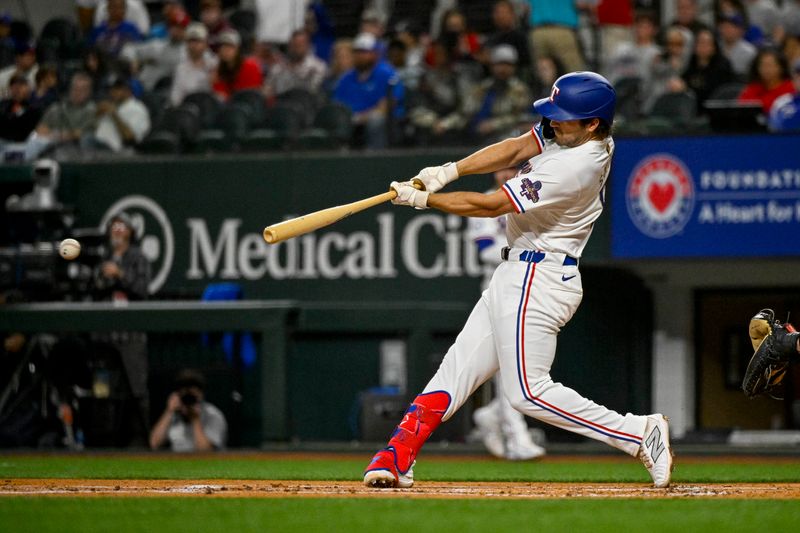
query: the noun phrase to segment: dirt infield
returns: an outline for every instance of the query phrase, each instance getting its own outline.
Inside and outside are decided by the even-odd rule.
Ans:
[[[668,489],[656,489],[640,483],[537,483],[475,482],[420,482],[411,489],[368,489],[359,482],[323,481],[180,480],[93,480],[71,479],[0,479],[0,496],[70,496],[88,497],[105,496],[128,497],[167,497],[172,496],[274,498],[299,497],[407,498],[486,499],[624,498],[664,498],[800,499],[800,483],[696,484],[677,484]]]

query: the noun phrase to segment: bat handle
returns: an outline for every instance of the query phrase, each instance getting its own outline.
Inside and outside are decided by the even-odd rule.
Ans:
[[[426,189],[425,185],[424,184],[421,180],[417,178],[413,178],[411,181],[411,185],[416,189],[418,190],[425,191]],[[390,187],[390,193],[393,193],[391,199],[394,199],[397,195],[397,191],[396,191]]]

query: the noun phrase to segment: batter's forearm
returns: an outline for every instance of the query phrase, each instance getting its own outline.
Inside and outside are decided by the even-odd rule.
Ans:
[[[506,139],[486,147],[457,162],[457,167],[459,176],[490,173],[502,169],[510,167],[537,155],[541,152],[529,132],[519,137]]]
[[[512,206],[506,201],[498,196],[464,191],[466,192],[438,193],[433,193],[429,195],[427,203],[428,207],[435,208],[444,212],[470,217],[493,218],[511,212]]]

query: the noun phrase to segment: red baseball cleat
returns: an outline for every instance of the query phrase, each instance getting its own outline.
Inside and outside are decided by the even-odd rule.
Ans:
[[[369,487],[378,488],[409,488],[413,486],[413,467],[415,462],[410,466],[407,472],[403,473],[399,472],[397,464],[396,450],[392,447],[387,447],[377,452],[366,469],[364,475],[364,484]]]

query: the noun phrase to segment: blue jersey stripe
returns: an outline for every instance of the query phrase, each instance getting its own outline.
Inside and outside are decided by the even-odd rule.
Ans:
[[[504,189],[515,204],[516,209],[520,213],[524,213],[525,211],[523,204],[520,201],[509,186],[507,182],[506,184],[502,185]]]

